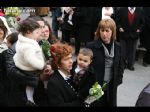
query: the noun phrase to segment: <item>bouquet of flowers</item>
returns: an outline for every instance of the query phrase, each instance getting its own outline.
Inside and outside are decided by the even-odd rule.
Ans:
[[[96,83],[92,86],[93,87],[89,89],[89,96],[85,99],[84,103],[88,105],[89,105],[100,98],[104,95],[104,91],[103,91],[106,87],[106,83],[104,83],[102,87],[97,83],[99,82],[94,82]]]
[[[42,40],[41,44],[42,43],[41,45],[43,53],[47,61],[48,60],[51,58],[51,54],[50,50],[51,44],[46,40]]]

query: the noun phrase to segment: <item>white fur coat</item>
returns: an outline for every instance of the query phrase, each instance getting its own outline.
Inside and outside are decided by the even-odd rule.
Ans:
[[[25,37],[21,34],[18,35],[18,40],[16,44],[16,53],[13,58],[16,66],[22,70],[29,71],[42,70],[44,67],[45,63],[44,56],[42,50],[39,45],[38,42],[32,39],[30,39],[26,37]]]

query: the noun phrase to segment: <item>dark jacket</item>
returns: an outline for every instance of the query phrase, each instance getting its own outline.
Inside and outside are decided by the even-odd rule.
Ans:
[[[85,100],[89,94],[89,90],[96,81],[96,77],[94,73],[93,74],[93,69],[90,65],[87,69],[79,71],[76,75],[75,70],[77,66],[77,62],[74,62],[73,65],[73,67],[71,71],[72,73],[73,79],[72,77],[74,86],[77,90],[79,95],[79,96],[81,100]]]
[[[9,106],[25,106],[27,100],[26,95],[26,94],[25,90],[27,85],[32,86],[36,86],[38,82],[37,83],[38,77],[36,77],[31,74],[27,74],[20,70],[21,69],[16,68],[15,64],[13,60],[13,57],[15,53],[16,52],[15,47],[16,44],[13,44],[12,48],[8,49],[7,52],[5,56],[6,61],[6,65],[7,75],[10,80],[10,84],[11,84],[10,88],[9,99]]]
[[[7,50],[6,50],[1,53],[0,54],[0,95],[1,99],[0,97],[1,101],[0,99],[0,105],[3,106],[8,106],[8,101],[9,103],[8,97],[10,90],[10,81],[7,75],[6,64],[6,60],[5,56],[7,55]]]
[[[130,39],[128,38],[133,39],[135,40],[139,38],[139,33],[137,32],[136,32],[138,28],[140,31],[141,32],[143,29],[144,23],[144,19],[143,10],[141,8],[137,7],[136,8],[134,14],[135,12],[135,16],[132,24],[129,24],[128,17],[128,7],[124,7],[126,8],[120,8],[117,15],[116,21],[118,29],[121,28],[125,29],[124,30],[124,32],[120,32],[120,39]]]
[[[135,106],[138,107],[149,107],[150,105],[150,82],[141,92],[138,98]]]
[[[110,82],[112,83],[108,86],[110,87],[109,96],[109,105],[112,106],[116,106],[117,89],[117,86],[122,83],[123,74],[124,68],[122,60],[120,53],[120,48],[119,44],[115,42],[114,45],[114,54],[113,67],[112,80]],[[99,39],[100,40],[96,40],[87,44],[87,47],[91,49],[92,49],[94,57],[93,55],[93,58],[92,65],[94,69],[94,74],[96,74],[96,80],[100,83],[98,84],[103,85],[104,81],[105,63],[105,57],[104,48],[103,48],[101,40]]]
[[[141,39],[140,43],[142,40],[142,46],[143,44],[145,48],[149,50],[150,50],[150,43],[149,45],[150,39],[149,37],[150,33],[150,12],[149,14],[150,10],[150,7],[143,7],[145,22],[145,26],[144,24],[143,32],[141,33],[143,33],[140,39]]]
[[[95,30],[96,30],[98,23],[100,19],[101,10],[100,6],[99,8],[97,7],[77,7],[75,11],[73,17],[74,15],[75,26],[77,30],[76,32],[77,34],[77,39],[78,37],[80,41],[83,42],[88,42],[93,40]]]
[[[73,90],[67,83],[63,78],[58,71],[55,71],[54,74],[53,73],[49,79],[48,84],[48,97],[49,103],[48,103],[49,105],[47,106],[53,106],[57,107],[55,106],[64,107],[62,106],[67,107],[78,106],[82,106],[82,104],[79,100],[76,93]]]

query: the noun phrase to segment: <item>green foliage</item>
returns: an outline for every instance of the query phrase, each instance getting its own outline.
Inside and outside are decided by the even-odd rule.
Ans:
[[[51,56],[50,48],[51,44],[46,40],[42,40],[42,44],[41,45],[44,55],[47,61],[48,59],[49,61],[49,59]]]
[[[90,96],[93,96],[97,98],[98,99],[103,95],[104,95],[103,89],[106,87],[106,83],[103,83],[105,84],[101,87],[98,83],[99,82],[95,82],[95,84],[91,87],[93,88],[90,88],[89,92]]]

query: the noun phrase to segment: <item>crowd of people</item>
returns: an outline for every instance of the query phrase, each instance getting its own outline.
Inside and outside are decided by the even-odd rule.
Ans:
[[[86,107],[85,100],[88,97],[90,88],[97,82],[101,86],[106,83],[106,88],[103,90],[104,94],[101,98],[97,99],[88,106],[92,107],[105,106],[117,106],[117,88],[122,82],[124,69],[134,70],[134,66],[138,39],[140,39],[141,43],[147,50],[143,60],[144,67],[149,63],[149,57],[148,59],[149,51],[148,44],[146,44],[147,40],[148,27],[147,25],[149,21],[148,17],[144,16],[147,12],[147,7],[146,9],[139,7],[40,7],[35,8],[35,14],[32,14],[24,20],[18,21],[16,30],[11,30],[4,12],[0,19],[0,95],[1,99],[0,104],[2,106],[61,106],[74,107],[72,106]],[[50,54],[48,60],[45,56],[45,53],[42,48],[43,44],[43,39],[49,43],[48,50]],[[48,22],[42,18],[49,14],[50,10],[52,14],[52,28]],[[70,39],[75,37],[75,49],[73,49]],[[58,32],[60,29],[62,33],[61,37],[59,37]],[[76,55],[76,61],[73,60],[73,55]],[[75,53],[72,51],[75,50]]]

